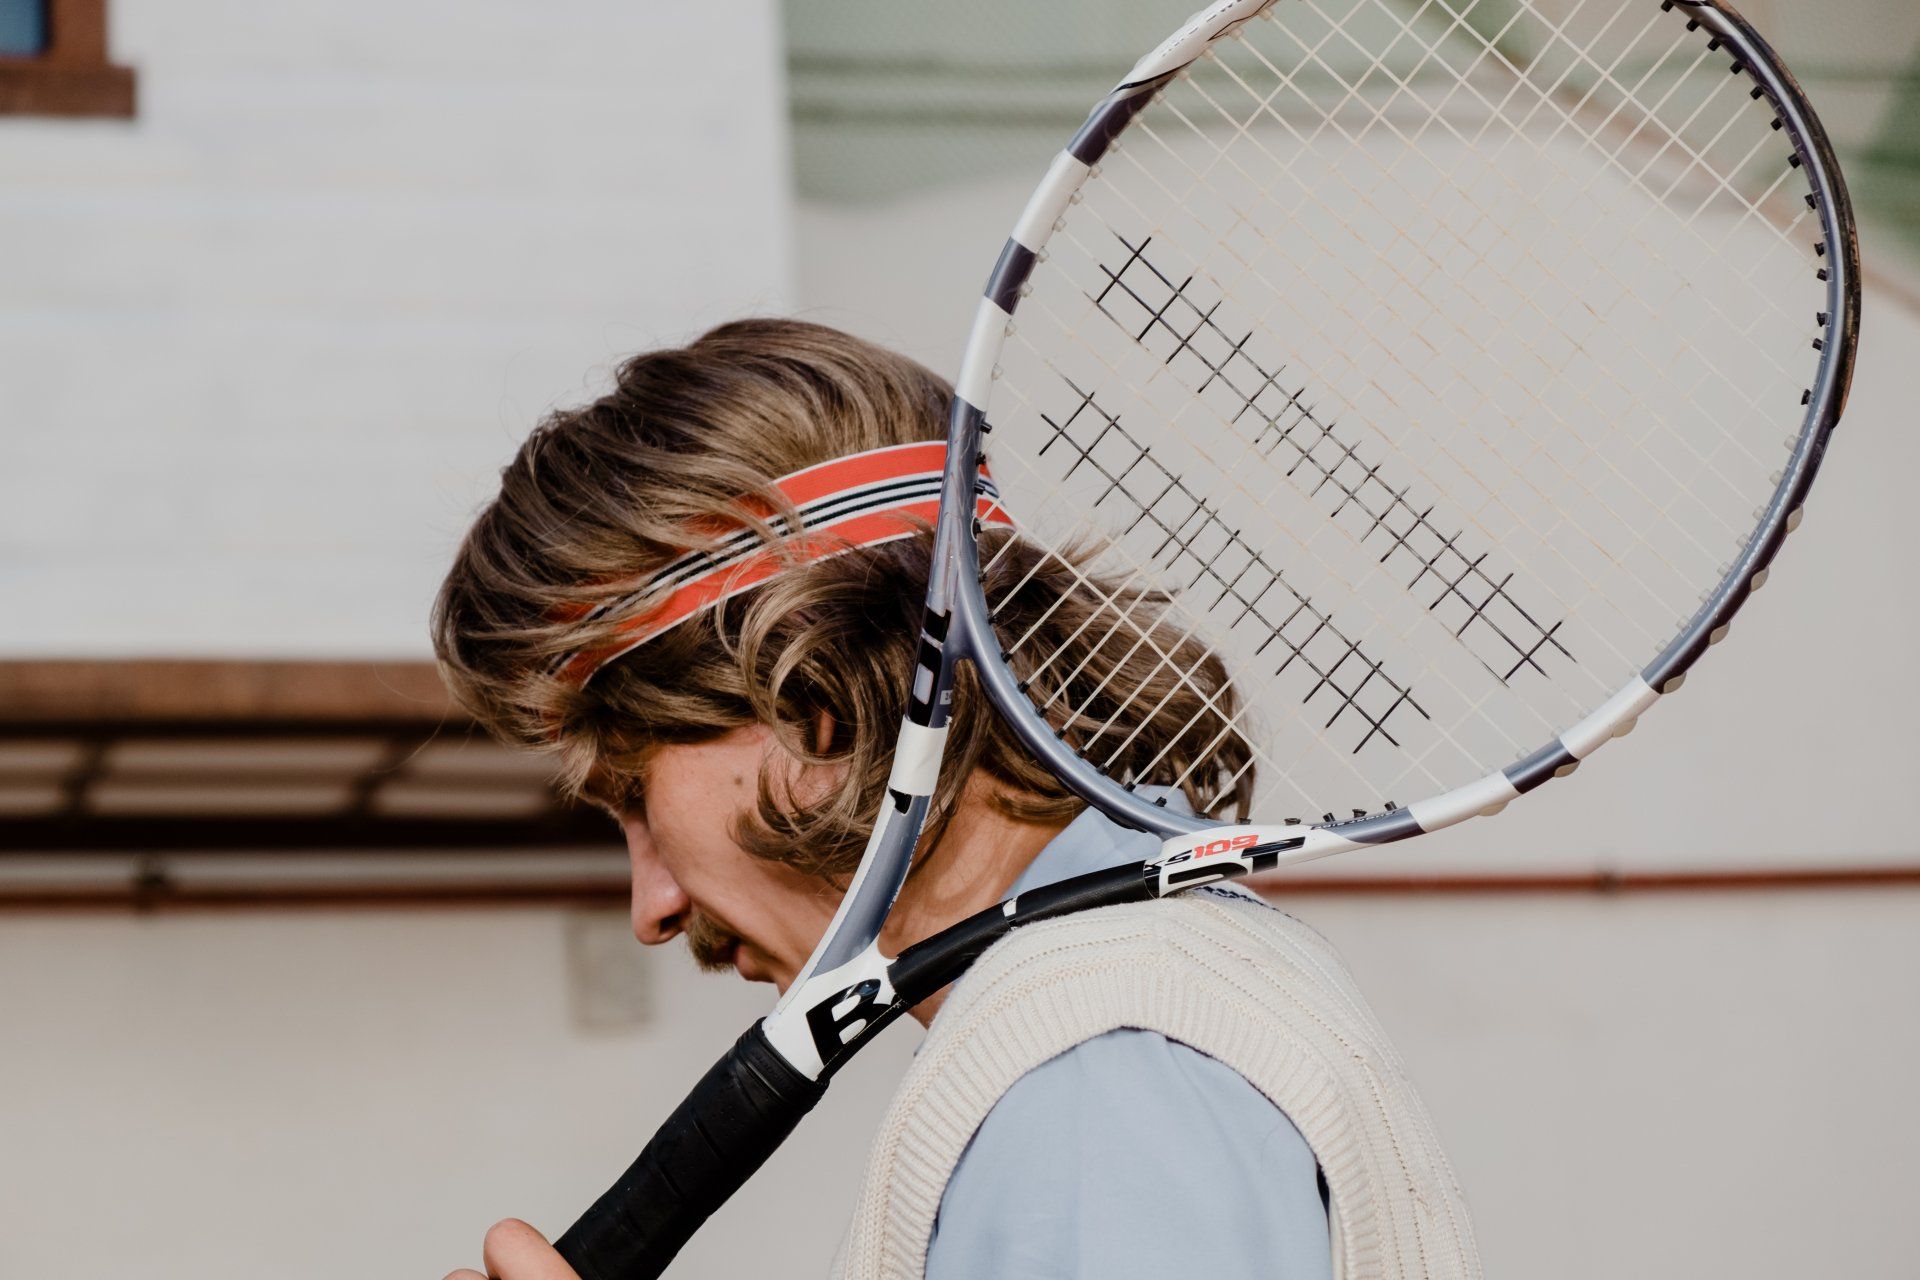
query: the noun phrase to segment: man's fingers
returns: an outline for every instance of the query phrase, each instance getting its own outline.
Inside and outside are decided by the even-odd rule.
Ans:
[[[483,1247],[483,1258],[489,1274],[499,1280],[578,1280],[577,1275],[536,1229],[518,1219],[506,1219],[496,1224],[487,1232]]]
[[[443,1280],[488,1280],[480,1273],[467,1268],[462,1268],[448,1274]]]

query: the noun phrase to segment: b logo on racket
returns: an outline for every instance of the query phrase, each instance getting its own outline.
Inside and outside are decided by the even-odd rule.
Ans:
[[[884,1009],[885,1004],[881,998],[882,982],[876,978],[868,978],[854,984],[835,996],[818,1002],[806,1011],[807,1023],[822,1063],[829,1064],[839,1055],[853,1046]]]

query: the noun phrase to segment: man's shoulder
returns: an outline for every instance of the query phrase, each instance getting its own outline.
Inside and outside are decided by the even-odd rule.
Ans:
[[[1276,1168],[1295,1165],[1310,1177],[1316,1165],[1309,1149],[1281,1108],[1232,1067],[1161,1032],[1125,1026],[1079,1042],[1023,1074],[995,1103],[974,1139],[972,1154],[1000,1168],[1028,1157],[1073,1160],[1085,1169],[1107,1158],[1137,1160],[1144,1151],[1159,1151],[1176,1161],[1218,1162],[1222,1153],[1240,1148],[1250,1159],[1257,1151]]]
[[[1078,1043],[1028,1071],[1002,1095],[972,1137],[944,1188],[926,1271],[930,1277],[988,1274],[1077,1275],[1165,1275],[1194,1265],[1192,1236],[1167,1232],[1167,1221],[1178,1220],[1205,1236],[1206,1271],[1230,1275],[1267,1274],[1281,1257],[1298,1260],[1285,1274],[1327,1275],[1327,1223],[1317,1160],[1301,1133],[1278,1106],[1227,1065],[1159,1032],[1121,1027]],[[1217,1203],[1220,1185],[1259,1185],[1258,1208]]]
[[[1006,1111],[1026,1126],[1044,1129],[1076,1124],[1075,1112],[1095,1111],[1119,1122],[1101,1126],[1107,1130],[1180,1117],[1196,1108],[1213,1112],[1237,1112],[1264,1119],[1279,1110],[1239,1072],[1210,1056],[1157,1030],[1124,1026],[1081,1041],[1031,1069],[1011,1085],[994,1109],[996,1114]]]

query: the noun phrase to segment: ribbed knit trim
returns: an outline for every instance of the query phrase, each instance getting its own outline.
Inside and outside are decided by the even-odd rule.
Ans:
[[[1338,1280],[1479,1280],[1480,1268],[1465,1204],[1426,1113],[1385,1035],[1330,945],[1308,927],[1265,905],[1216,895],[1190,894],[1157,902],[1110,908],[1020,929],[983,956],[949,996],[881,1125],[837,1272],[851,1280],[921,1277],[942,1193],[965,1148],[998,1099],[1026,1072],[1080,1043],[1122,1026],[1156,1031],[1219,1060],[1245,1077],[1293,1121],[1317,1157],[1331,1192]]]

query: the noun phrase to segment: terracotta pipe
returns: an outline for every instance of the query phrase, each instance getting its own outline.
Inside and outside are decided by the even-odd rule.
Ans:
[[[408,908],[625,907],[628,891],[625,881],[595,878],[459,881],[443,879],[352,884],[180,884],[158,869],[126,880],[101,884],[0,887],[0,911],[44,913]],[[1920,886],[1920,864],[1877,867],[1805,867],[1664,872],[1590,872],[1555,874],[1462,874],[1420,877],[1262,877],[1253,885],[1272,900],[1330,896],[1426,897],[1744,892]]]

